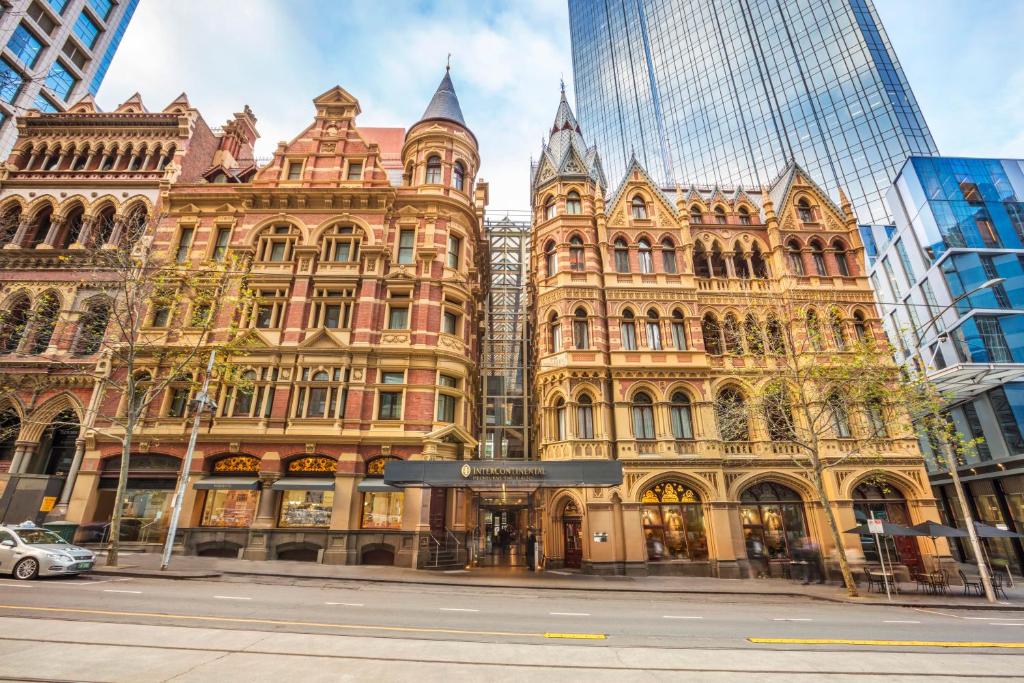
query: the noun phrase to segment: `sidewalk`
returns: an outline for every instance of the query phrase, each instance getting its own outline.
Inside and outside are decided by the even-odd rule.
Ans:
[[[782,579],[722,579],[698,577],[643,577],[597,576],[565,571],[550,571],[531,573],[521,569],[488,569],[437,571],[366,565],[323,565],[311,563],[282,561],[256,561],[188,556],[175,556],[168,571],[159,571],[160,554],[122,554],[120,568],[103,567],[103,556],[93,573],[97,574],[184,580],[205,579],[215,580],[221,577],[272,577],[280,579],[322,580],[445,586],[553,590],[571,590],[682,594],[741,595],[775,597],[801,597],[836,602],[955,609],[988,609],[1024,612],[1024,583],[1007,590],[1008,598],[993,605],[979,597],[961,597],[961,587],[951,587],[950,595],[938,596],[916,593],[914,584],[902,584],[901,593],[888,602],[884,594],[870,593],[862,586],[862,596],[850,599],[839,585],[806,585]]]

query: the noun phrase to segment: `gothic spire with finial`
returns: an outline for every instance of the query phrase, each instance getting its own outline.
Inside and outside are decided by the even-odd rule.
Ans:
[[[420,121],[437,120],[445,120],[453,122],[467,128],[455,90],[450,77],[450,55],[446,68],[446,72],[425,111]]]

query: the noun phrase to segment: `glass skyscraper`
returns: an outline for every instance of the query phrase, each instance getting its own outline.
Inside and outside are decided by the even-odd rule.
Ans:
[[[633,154],[657,179],[753,188],[767,185],[791,157],[832,193],[843,186],[862,222],[884,223],[891,219],[882,198],[908,155],[935,155],[938,151],[874,8],[871,0],[569,0],[577,112],[587,138],[598,145],[609,177],[616,184]]]

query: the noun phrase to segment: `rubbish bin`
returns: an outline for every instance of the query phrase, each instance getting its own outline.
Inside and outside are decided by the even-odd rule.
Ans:
[[[45,523],[43,527],[55,533],[69,543],[73,543],[79,524],[63,521],[58,522],[53,522]]]

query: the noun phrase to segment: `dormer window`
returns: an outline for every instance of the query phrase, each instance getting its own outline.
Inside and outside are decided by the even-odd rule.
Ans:
[[[350,162],[348,166],[347,180],[362,180],[363,166],[362,162]]]
[[[570,215],[576,215],[581,214],[582,210],[580,195],[575,191],[570,191],[567,196],[566,203],[566,213]]]
[[[703,218],[701,210],[698,206],[694,205],[690,210],[690,224],[699,224],[703,222]]]
[[[727,220],[725,212],[721,207],[717,207],[714,212],[715,220],[716,224],[726,224]]]
[[[465,187],[465,166],[460,162],[456,162],[453,167],[453,184],[455,188],[460,191],[464,191]]]
[[[810,205],[806,198],[801,198],[797,204],[797,211],[799,219],[803,222],[813,222],[813,213]]]
[[[751,225],[751,218],[749,212],[745,207],[741,207],[738,211],[739,220],[742,225]]]
[[[545,199],[544,210],[544,216],[545,220],[549,220],[555,217],[556,213],[556,209],[555,202],[553,197],[550,196]]]
[[[647,219],[647,209],[646,204],[640,195],[636,195],[632,200],[631,205],[631,214],[633,219]]]
[[[299,161],[292,161],[288,163],[287,170],[287,180],[301,180],[303,164]]]
[[[425,173],[425,184],[441,184],[442,180],[442,166],[440,156],[434,155],[428,158]]]

